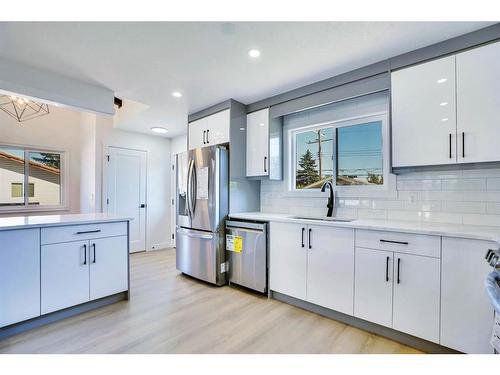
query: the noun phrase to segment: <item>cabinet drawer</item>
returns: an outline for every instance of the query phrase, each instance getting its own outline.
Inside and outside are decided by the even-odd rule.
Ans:
[[[123,235],[127,235],[127,222],[114,222],[112,223],[99,223],[95,224],[73,225],[44,228],[41,229],[41,244],[48,244],[66,242],[84,240]]]
[[[383,231],[361,230],[356,230],[356,246],[358,247],[383,250],[411,254],[440,258],[440,254],[441,240],[439,236],[434,236]]]

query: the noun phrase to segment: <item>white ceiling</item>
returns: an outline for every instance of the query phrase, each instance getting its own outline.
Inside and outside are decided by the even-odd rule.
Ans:
[[[149,133],[152,126],[162,126],[168,129],[168,138],[185,132],[187,114],[228,99],[233,98],[246,104],[400,54],[487,26],[492,23],[478,22],[240,22],[233,23],[199,22],[123,23],[40,23],[2,22],[0,26],[0,56],[110,88],[121,98],[144,104],[141,111],[131,111],[135,115],[117,123],[123,129]],[[263,53],[259,59],[251,60],[246,53],[251,48],[258,48]],[[177,99],[170,95],[175,90],[182,92],[184,97]]]

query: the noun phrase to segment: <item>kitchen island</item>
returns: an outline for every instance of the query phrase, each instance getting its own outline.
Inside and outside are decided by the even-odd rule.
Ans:
[[[492,353],[490,342],[493,323],[493,309],[485,291],[484,282],[491,269],[484,256],[490,249],[498,249],[500,242],[500,227],[493,227],[383,220],[371,220],[333,221],[329,218],[312,217],[273,213],[250,212],[230,214],[232,220],[268,222],[269,288],[271,297],[312,311],[430,352],[445,352],[450,349],[467,353]]]
[[[129,218],[98,213],[84,214],[9,217],[0,218],[0,339],[22,331],[118,301],[129,298]]]

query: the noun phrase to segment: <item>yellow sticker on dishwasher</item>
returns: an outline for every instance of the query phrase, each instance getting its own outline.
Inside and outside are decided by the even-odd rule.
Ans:
[[[235,235],[226,235],[226,250],[236,252],[242,252],[243,244],[243,237]]]

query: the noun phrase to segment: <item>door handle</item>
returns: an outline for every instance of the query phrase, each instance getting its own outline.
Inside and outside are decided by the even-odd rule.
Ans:
[[[390,281],[389,280],[389,274],[388,276],[389,268],[389,262],[390,258],[391,257],[387,256],[386,261],[386,282]]]
[[[397,268],[397,284],[400,284],[400,263],[401,259],[399,258],[398,257]]]
[[[462,158],[465,158],[465,132],[462,132]]]
[[[404,245],[408,245],[410,243],[402,241],[398,241],[388,240],[380,239],[380,242],[384,243],[388,243]]]
[[[203,131],[203,135],[202,140],[203,140],[203,144],[206,144],[205,138],[206,134],[206,131]]]
[[[309,249],[312,249],[312,245],[311,238],[312,230],[313,229],[309,228],[308,235],[308,245]]]
[[[450,132],[449,137],[449,157],[451,160],[452,156],[452,135]]]
[[[301,245],[303,249],[305,247],[304,238],[305,228],[303,226],[302,231],[302,238]]]
[[[85,244],[83,245],[84,249],[84,260],[83,265],[86,265],[87,263],[87,245]]]
[[[206,140],[207,144],[211,143],[209,141],[208,135],[209,137],[209,129],[207,129],[206,132]]]
[[[100,230],[91,230],[89,231],[79,231],[75,233],[75,235],[86,234],[94,233],[98,233],[102,231]]]
[[[264,159],[264,173],[267,173],[267,156],[265,156]]]
[[[96,244],[94,243],[92,244],[93,250],[93,262],[91,263],[96,263]]]
[[[142,204],[138,207],[141,208],[146,208],[146,204]]]

